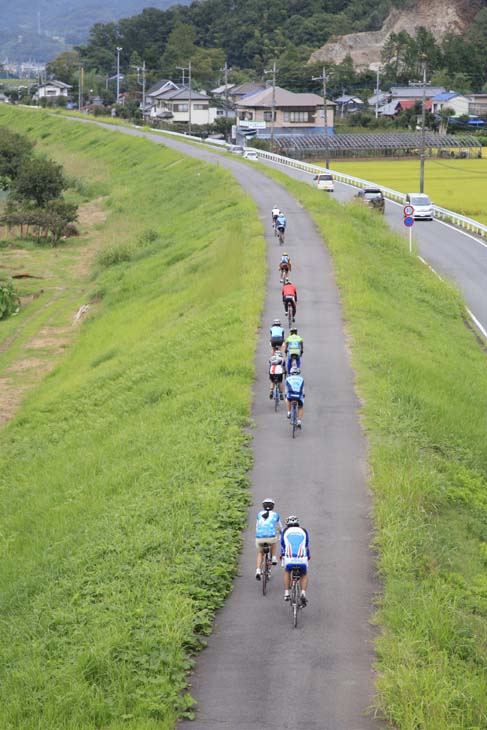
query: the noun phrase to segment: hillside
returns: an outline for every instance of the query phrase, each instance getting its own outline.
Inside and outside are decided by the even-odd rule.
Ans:
[[[335,41],[327,43],[311,55],[310,62],[322,61],[336,63],[341,63],[349,54],[356,67],[376,68],[381,60],[381,51],[388,37],[394,34],[405,32],[414,38],[419,27],[427,28],[437,40],[443,39],[447,33],[461,34],[469,27],[480,4],[463,0],[412,0],[405,7],[392,9],[380,30],[376,31],[347,34],[339,37]]]

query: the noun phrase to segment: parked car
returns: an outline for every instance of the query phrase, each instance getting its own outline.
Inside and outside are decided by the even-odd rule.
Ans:
[[[240,145],[236,145],[231,144],[227,145],[227,151],[231,153],[239,155],[243,155],[244,151],[244,147]]]
[[[321,173],[314,176],[314,180],[316,183],[316,188],[324,190],[328,192],[334,192],[334,184],[333,175],[330,173]]]
[[[405,199],[405,203],[414,207],[413,219],[433,220],[434,216],[434,211],[433,206],[427,194],[422,193],[407,193]]]
[[[256,160],[258,159],[258,155],[254,149],[244,149],[243,156],[245,159]]]
[[[366,187],[358,190],[355,197],[366,205],[383,214],[385,210],[385,198],[380,188],[376,187]]]

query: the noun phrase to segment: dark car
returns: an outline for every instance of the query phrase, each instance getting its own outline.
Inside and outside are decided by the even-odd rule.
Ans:
[[[366,205],[384,214],[385,206],[385,199],[381,190],[377,187],[367,187],[359,190],[356,194],[356,198],[361,201]]]

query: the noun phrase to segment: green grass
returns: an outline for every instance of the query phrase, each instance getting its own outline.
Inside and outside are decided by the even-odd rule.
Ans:
[[[255,208],[228,173],[142,140],[124,137],[42,114],[0,109],[0,122],[39,139],[39,147],[65,163],[72,175],[89,179],[105,193],[108,220],[101,230],[107,250],[129,250],[129,257],[100,255],[90,291],[96,302],[74,345],[40,387],[28,399],[15,421],[0,433],[0,683],[1,727],[23,730],[135,729],[172,728],[177,717],[191,711],[192,700],[185,690],[193,654],[211,628],[213,614],[230,588],[248,502],[247,473],[250,460],[245,429],[249,417],[254,351],[265,277],[264,243]]]
[[[463,301],[452,286],[440,280],[409,253],[402,238],[393,234],[379,216],[352,203],[345,207],[321,193],[278,172],[266,172],[293,192],[313,215],[332,254],[356,376],[356,386],[363,403],[361,415],[369,446],[370,483],[374,496],[375,544],[383,587],[375,622],[379,625],[376,710],[400,730],[473,730],[487,727],[487,451],[484,444],[487,424],[486,356],[472,332],[465,326]],[[293,264],[299,277],[299,257]]]
[[[487,158],[460,160],[427,159],[425,165],[425,191],[436,204],[487,224],[487,199],[485,193],[487,182]],[[405,193],[419,191],[419,180],[420,164],[418,160],[384,160],[376,161],[359,161],[349,162],[333,161],[330,166],[338,171],[368,180]]]

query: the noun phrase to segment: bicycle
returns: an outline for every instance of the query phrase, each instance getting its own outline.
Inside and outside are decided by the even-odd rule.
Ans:
[[[294,318],[293,315],[294,312],[293,307],[291,302],[288,302],[287,314],[288,322],[288,328],[290,329],[293,323]]]
[[[279,226],[278,228],[277,226],[277,235],[279,239],[279,245],[283,245],[284,244],[285,236],[285,229],[283,226]]]
[[[279,268],[280,278],[280,283],[284,283],[285,279],[289,276],[289,268],[285,266],[281,268]]]
[[[296,431],[299,429],[298,420],[298,402],[294,399],[291,403],[291,410],[290,423],[292,427],[292,437],[294,440]]]
[[[293,627],[296,628],[298,623],[298,612],[303,606],[301,596],[302,591],[301,586],[301,568],[298,566],[292,568],[291,575],[290,598],[290,602],[293,618]]]
[[[272,565],[271,558],[271,549],[269,543],[263,543],[263,556],[261,570],[261,577],[262,589],[263,595],[266,595],[267,584],[271,576],[271,569]]]

